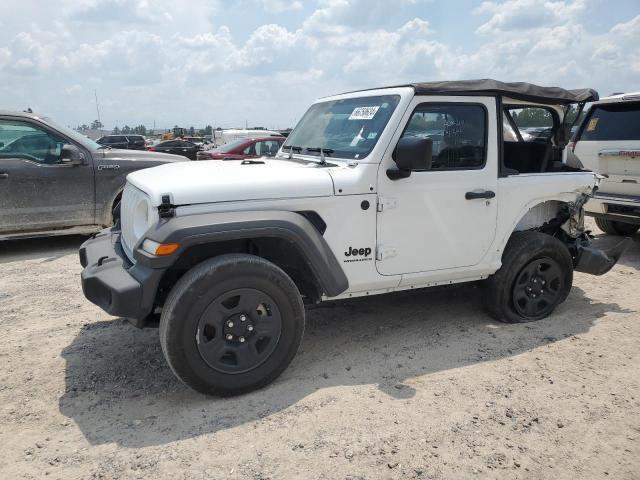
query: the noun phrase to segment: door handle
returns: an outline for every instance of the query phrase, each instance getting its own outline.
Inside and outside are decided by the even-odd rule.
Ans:
[[[7,179],[9,178],[9,174],[4,172],[0,172],[0,179]]]
[[[467,200],[480,199],[491,199],[495,197],[495,192],[488,190],[484,190],[486,191],[472,192],[466,192],[465,197]]]

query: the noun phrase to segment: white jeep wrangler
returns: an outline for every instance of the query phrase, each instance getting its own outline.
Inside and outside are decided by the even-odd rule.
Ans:
[[[291,363],[303,336],[306,303],[463,282],[483,281],[485,309],[498,321],[523,322],[545,318],[569,295],[574,270],[602,275],[614,265],[628,242],[623,241],[609,253],[593,249],[583,228],[583,206],[596,187],[595,174],[567,166],[561,161],[567,135],[563,117],[571,104],[597,100],[596,91],[538,87],[530,84],[482,80],[415,84],[349,93],[321,99],[311,106],[274,159],[194,162],[166,165],[129,174],[116,225],[84,243],[80,250],[83,289],[87,298],[111,314],[128,318],[140,328],[159,316],[160,342],[170,368],[184,383],[201,392],[222,395],[239,394],[272,382]],[[546,134],[522,137],[514,120],[526,108],[542,108],[553,126]],[[503,125],[512,124],[516,136],[505,142]]]

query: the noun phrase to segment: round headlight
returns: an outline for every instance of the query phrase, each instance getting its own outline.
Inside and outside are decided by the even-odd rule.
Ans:
[[[144,199],[139,200],[135,208],[133,218],[133,231],[136,240],[140,239],[148,229],[150,225],[149,218],[149,212],[150,206],[149,202],[146,198],[142,198]]]

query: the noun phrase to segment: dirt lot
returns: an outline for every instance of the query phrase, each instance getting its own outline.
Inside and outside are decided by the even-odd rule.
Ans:
[[[479,310],[479,290],[473,286],[407,293],[323,305],[308,312],[308,328],[301,350],[289,369],[270,387],[236,399],[213,399],[194,393],[175,380],[163,359],[155,329],[137,330],[121,319],[113,319],[86,301],[81,293],[76,251],[83,238],[77,237],[26,241],[0,244],[0,445],[0,478],[121,478],[224,479],[545,478],[562,479],[589,478],[640,479],[640,234],[613,272],[601,278],[578,274],[570,297],[549,320],[527,325],[497,325]]]

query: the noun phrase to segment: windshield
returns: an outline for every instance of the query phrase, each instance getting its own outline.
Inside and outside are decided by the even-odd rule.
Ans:
[[[324,102],[312,105],[287,139],[284,145],[284,150],[292,146],[294,151],[316,155],[320,155],[319,149],[321,148],[332,157],[338,157],[352,159],[363,159],[372,151],[398,103],[401,98],[397,95],[386,95],[354,98]]]
[[[78,132],[58,123],[54,121],[50,118],[45,117],[41,120],[43,120],[47,123],[53,127],[87,148],[93,150],[104,148],[99,144]]]
[[[222,147],[217,148],[218,151],[223,153],[227,153],[239,146],[247,142],[247,138],[241,138],[243,139],[238,139],[226,144],[221,146]]]

